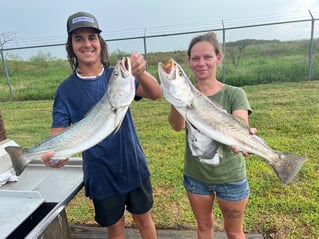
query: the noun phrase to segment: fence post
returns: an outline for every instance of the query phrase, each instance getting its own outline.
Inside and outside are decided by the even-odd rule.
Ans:
[[[223,54],[222,69],[222,82],[225,83],[225,79],[226,65],[226,46],[225,41],[226,43],[225,34],[225,29],[223,20],[222,20],[223,36],[223,41],[222,50]]]
[[[10,99],[12,102],[13,98],[13,95],[11,87],[11,83],[10,83],[8,71],[5,59],[3,53],[3,49],[0,49],[1,53],[1,56],[3,64],[6,77],[9,89],[10,95]]]
[[[314,29],[314,18],[310,10],[308,10],[310,15],[312,19],[311,24],[311,35],[310,39],[309,54],[308,52],[309,56],[308,73],[308,80],[311,80],[312,76],[312,61],[313,49],[313,45]]]
[[[147,59],[147,52],[146,37],[146,28],[145,28],[143,40],[144,46],[144,54],[146,62],[148,62]],[[146,66],[146,70],[148,70],[148,63]]]

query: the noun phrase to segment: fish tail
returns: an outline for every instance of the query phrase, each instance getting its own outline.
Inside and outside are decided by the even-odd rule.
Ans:
[[[18,176],[22,173],[25,168],[27,164],[25,160],[24,160],[22,156],[23,154],[23,148],[18,146],[8,146],[4,148],[9,155],[12,163],[12,165],[16,173],[16,176]]]
[[[283,184],[288,184],[298,173],[306,159],[304,156],[299,155],[290,153],[286,153],[278,152],[278,159],[276,160],[271,164],[275,172]]]

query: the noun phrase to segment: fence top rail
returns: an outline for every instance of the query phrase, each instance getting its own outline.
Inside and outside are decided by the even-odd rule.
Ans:
[[[246,25],[240,26],[224,27],[224,22],[222,22],[222,27],[218,28],[197,30],[184,32],[179,32],[162,34],[158,34],[148,35],[144,34],[143,36],[125,37],[121,38],[114,38],[106,39],[107,42],[116,41],[133,40],[140,39],[153,38],[164,37],[181,35],[185,35],[199,33],[211,31],[221,31],[232,30],[236,29],[249,28],[265,26],[296,23],[303,22],[311,22],[318,21],[319,19],[319,18],[315,18],[311,18],[298,20],[284,21],[266,23],[256,24]],[[64,43],[60,43],[56,44],[46,44],[42,45],[24,46],[19,47],[1,48],[0,51],[5,52],[3,51],[8,51],[24,49],[41,48],[50,47],[63,46],[66,44]]]

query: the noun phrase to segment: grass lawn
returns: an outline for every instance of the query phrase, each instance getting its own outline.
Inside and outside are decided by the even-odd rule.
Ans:
[[[319,81],[311,82],[285,83],[276,83],[244,87],[254,112],[250,117],[250,127],[257,127],[258,133],[273,149],[304,155],[308,158],[297,177],[288,185],[283,185],[276,176],[270,166],[260,157],[253,155],[246,158],[248,175],[251,189],[250,201],[246,211],[244,230],[251,233],[260,233],[266,238],[287,238],[292,239],[307,238],[312,239],[319,238],[319,114]],[[152,214],[157,228],[196,228],[195,222],[182,183],[184,144],[184,132],[176,132],[171,129],[167,121],[167,116],[170,106],[163,98],[155,101],[145,100],[132,103],[131,108],[139,137],[147,158],[152,175],[155,202]],[[7,137],[14,140],[23,147],[29,147],[48,136],[50,129],[52,101],[33,101],[1,102],[1,108],[7,133]],[[77,224],[95,224],[92,203],[84,196],[83,189],[70,203],[67,207],[67,213],[70,223]],[[214,210],[215,218],[215,230],[223,230],[223,224],[220,212],[217,205]],[[135,226],[128,214],[126,220],[126,226]]]

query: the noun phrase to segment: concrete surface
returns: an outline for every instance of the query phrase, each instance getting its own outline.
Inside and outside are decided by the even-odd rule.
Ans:
[[[100,227],[84,226],[74,225],[70,225],[71,239],[81,239],[85,238],[96,239],[103,239],[107,238],[107,229]],[[165,230],[157,229],[158,239],[196,239],[196,230]],[[130,228],[126,228],[126,239],[142,239],[137,229]],[[262,235],[258,234],[246,234],[246,239],[264,239]],[[227,239],[225,232],[215,232],[214,239]]]

